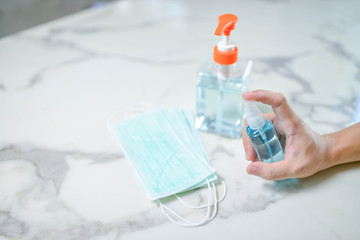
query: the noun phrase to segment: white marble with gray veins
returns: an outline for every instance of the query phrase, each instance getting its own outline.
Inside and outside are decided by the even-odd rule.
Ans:
[[[240,57],[254,59],[254,69],[251,81],[251,89],[263,88],[284,93],[295,110],[310,126],[320,133],[328,133],[359,121],[360,45],[360,1],[336,1],[266,1],[247,1],[120,1],[96,9],[92,9],[0,39],[0,239],[195,239],[359,239],[360,191],[357,184],[360,180],[360,163],[338,166],[303,180],[302,187],[276,191],[273,183],[247,174],[245,169],[248,163],[245,159],[241,140],[228,139],[206,134],[201,135],[211,163],[229,187],[226,199],[220,204],[217,217],[209,224],[196,228],[182,228],[171,223],[161,212],[157,204],[148,200],[145,191],[106,126],[108,116],[135,102],[150,102],[168,107],[179,107],[194,111],[196,72],[204,59],[209,56],[218,39],[213,35],[218,15],[228,12],[237,14],[240,20],[231,36],[238,46]],[[195,213],[181,207],[174,201],[171,205],[192,219],[199,219],[204,213]],[[185,197],[195,204],[204,200],[207,191],[199,191]]]

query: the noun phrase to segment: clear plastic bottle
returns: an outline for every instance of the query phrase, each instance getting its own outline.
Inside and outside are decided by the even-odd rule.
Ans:
[[[249,125],[246,129],[246,132],[250,139],[253,147],[257,155],[258,161],[272,163],[280,161],[284,159],[284,152],[272,123],[270,121],[263,118],[262,114],[255,104],[244,100],[244,109],[246,118]],[[275,182],[276,190],[279,191],[283,190],[286,191],[292,191],[296,190],[300,188],[301,184],[300,180],[296,178],[288,178],[281,180],[276,180]]]
[[[235,25],[238,19],[235,15],[229,14],[224,14],[218,18],[219,25],[215,32],[216,35],[223,36],[223,39],[215,46],[214,51],[213,59],[207,61],[201,68],[198,73],[198,80],[196,92],[196,127],[202,131],[210,132],[229,137],[237,138],[241,136],[243,124],[244,115],[242,103],[242,93],[247,91],[247,86],[246,81],[251,70],[252,62],[245,59],[238,60],[238,51],[235,45],[229,41],[229,36]]]
[[[241,136],[243,125],[244,117],[242,93],[247,91],[247,86],[243,78],[243,74],[248,63],[248,60],[238,60],[237,62],[231,65],[227,66],[229,71],[227,78],[222,78],[218,76],[219,69],[223,67],[219,64],[209,61],[205,63],[198,73],[198,82],[196,90],[197,102],[196,127],[203,131],[210,132],[229,137],[236,138]]]
[[[267,162],[271,163],[283,160],[284,158],[284,153],[274,128],[271,122],[263,118],[262,114],[255,104],[250,102],[244,101],[244,109],[247,120],[249,125],[246,129],[246,132],[250,139],[259,161]]]

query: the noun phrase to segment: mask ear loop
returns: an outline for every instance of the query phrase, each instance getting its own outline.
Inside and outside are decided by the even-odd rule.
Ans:
[[[214,183],[212,183],[213,193],[214,199],[214,203],[211,203],[211,189],[210,184],[208,179],[207,181],[208,188],[209,192],[209,195],[207,209],[207,214],[205,218],[199,222],[194,223],[184,218],[168,207],[159,200],[158,201],[163,212],[168,218],[169,220],[178,225],[186,227],[192,227],[199,226],[213,219],[215,216],[217,212],[217,195],[216,188]],[[172,217],[171,217],[167,211],[168,211],[178,218],[185,222],[187,223],[182,223],[176,220]],[[214,206],[214,210],[210,218],[210,210],[212,206]]]
[[[219,200],[217,200],[216,192],[215,192],[214,192],[214,197],[215,201],[210,206],[214,206],[214,210],[212,216],[207,220],[210,221],[216,216],[217,211],[217,207],[218,203],[220,203],[225,197],[227,192],[227,188],[225,182],[220,179],[219,180],[223,187],[224,188],[223,193]],[[205,208],[209,206],[208,205],[202,205],[198,206],[192,205],[186,202],[180,197],[176,194],[177,199],[186,206],[190,208],[197,209]],[[214,190],[215,191],[215,184],[213,182],[212,185]]]
[[[192,205],[186,202],[180,197],[176,194],[177,199],[185,205],[190,208],[197,209],[205,208],[208,206],[206,205],[202,205],[198,206]],[[227,192],[227,188],[225,182],[219,179],[219,180],[222,185],[224,189],[223,193],[219,200],[218,201],[219,204],[224,199]],[[214,203],[210,206],[214,206],[216,204]],[[212,184],[214,184],[213,182]]]

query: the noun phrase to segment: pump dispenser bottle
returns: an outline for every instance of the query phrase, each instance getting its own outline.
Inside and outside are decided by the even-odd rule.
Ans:
[[[230,14],[223,14],[218,19],[218,26],[215,32],[215,35],[223,36],[222,40],[214,48],[213,59],[206,62],[201,68],[198,73],[198,79],[196,97],[196,127],[202,131],[209,132],[229,137],[237,138],[241,136],[244,116],[242,104],[242,93],[247,90],[247,86],[246,81],[251,69],[252,62],[244,59],[238,60],[238,49],[230,40],[230,32],[234,29],[235,24],[238,20],[237,16]]]
[[[244,101],[244,108],[246,119],[249,125],[246,129],[246,133],[247,133],[252,143],[254,149],[257,155],[259,161],[267,162],[271,163],[279,161],[284,159],[284,153],[272,123],[268,120],[264,119],[260,111],[253,102]]]

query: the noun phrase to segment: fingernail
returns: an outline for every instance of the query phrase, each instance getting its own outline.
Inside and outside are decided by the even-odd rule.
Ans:
[[[256,166],[252,165],[251,164],[248,168],[248,173],[254,175],[256,175],[256,168],[257,170]]]

